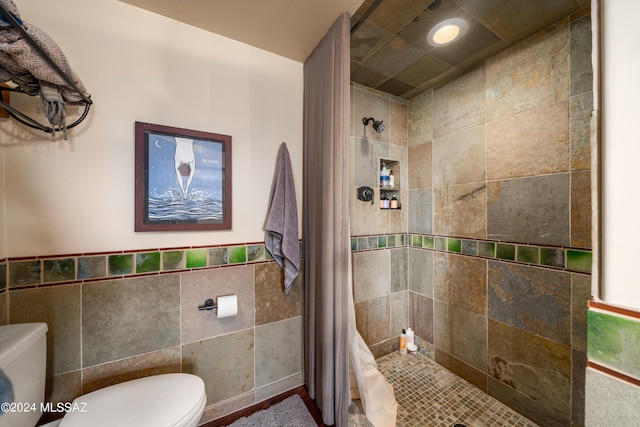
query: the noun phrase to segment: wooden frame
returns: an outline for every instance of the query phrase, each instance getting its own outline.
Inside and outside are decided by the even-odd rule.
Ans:
[[[182,231],[231,229],[231,136],[146,123],[135,122],[135,231]]]

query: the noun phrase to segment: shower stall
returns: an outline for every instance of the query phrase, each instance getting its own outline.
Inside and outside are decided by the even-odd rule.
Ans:
[[[412,327],[420,353],[540,425],[563,426],[584,424],[584,375],[586,363],[586,316],[591,284],[591,262],[590,114],[592,110],[591,27],[589,14],[565,20],[493,57],[470,73],[419,95],[409,101],[351,83],[351,128],[352,162],[350,211],[355,311],[358,330],[377,359],[398,351],[401,329]],[[378,201],[383,193],[379,186],[381,160],[396,162],[394,190],[400,203],[397,209],[382,209]],[[356,198],[358,187],[373,187],[373,203]],[[386,124],[382,133],[362,123],[369,116]]]

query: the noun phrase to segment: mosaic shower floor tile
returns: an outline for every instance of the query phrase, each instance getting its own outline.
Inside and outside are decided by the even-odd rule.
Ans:
[[[453,427],[458,424],[468,427],[536,427],[537,425],[436,363],[422,354],[404,355],[393,353],[377,359],[378,368],[393,386],[396,399],[398,403],[397,422],[398,427],[418,426],[423,427]],[[349,426],[367,427],[372,426],[357,407],[359,402],[355,402],[350,409]]]

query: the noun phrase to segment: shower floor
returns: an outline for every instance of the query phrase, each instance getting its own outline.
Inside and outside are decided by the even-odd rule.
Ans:
[[[388,381],[393,385],[395,397],[398,403],[397,420],[397,427],[413,426],[450,427],[461,424],[467,427],[500,427],[536,427],[537,425],[436,363],[420,353],[413,355],[401,355],[396,352],[377,359],[378,368]],[[362,413],[358,405],[360,401],[356,401],[350,406],[349,427],[370,427],[371,424]]]

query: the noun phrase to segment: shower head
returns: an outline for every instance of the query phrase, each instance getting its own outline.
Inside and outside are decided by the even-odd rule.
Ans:
[[[369,124],[369,122],[373,121],[373,128],[377,133],[381,133],[385,130],[385,126],[382,121],[377,121],[372,117],[368,118],[363,118],[363,123],[365,126]]]

